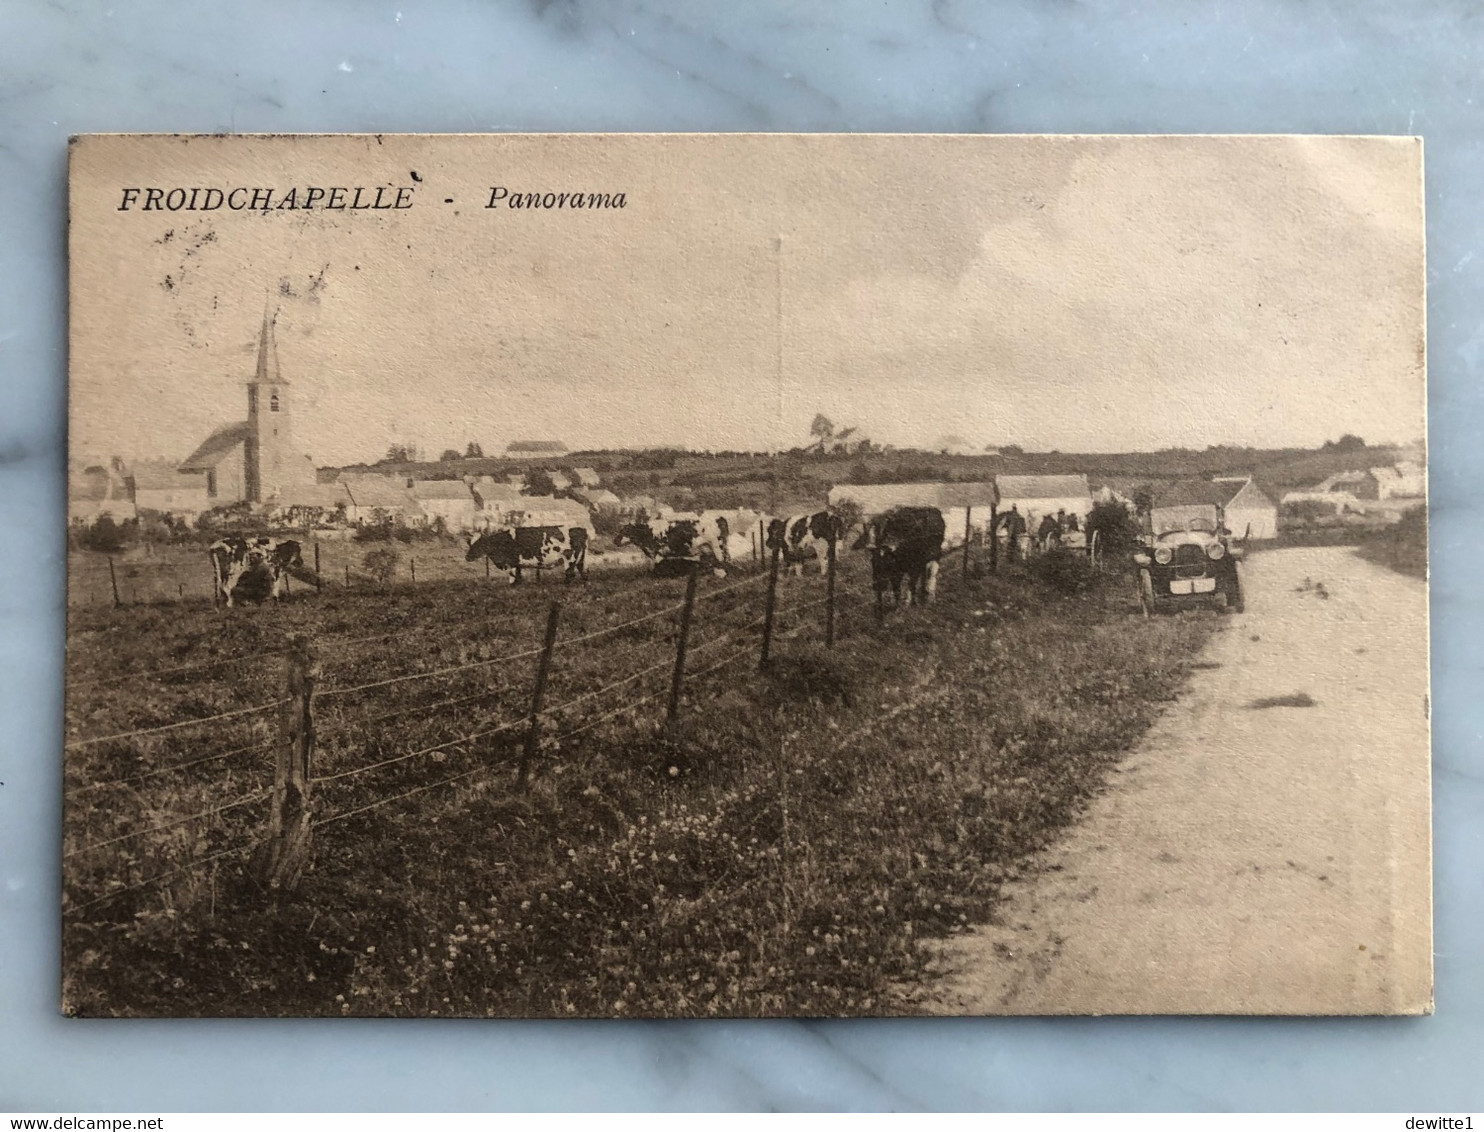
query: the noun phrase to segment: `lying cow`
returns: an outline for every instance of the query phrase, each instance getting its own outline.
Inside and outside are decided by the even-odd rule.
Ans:
[[[846,533],[844,521],[830,511],[820,511],[812,514],[793,516],[787,519],[773,519],[768,524],[765,545],[768,550],[778,550],[785,565],[792,568],[799,577],[803,575],[805,564],[811,557],[818,560],[821,576],[828,572],[828,549],[831,542],[835,542],[837,550]]]
[[[472,562],[485,557],[494,568],[506,572],[510,585],[519,584],[523,577],[523,566],[562,566],[564,583],[577,578],[586,581],[585,568],[589,532],[584,527],[540,526],[524,526],[492,530],[470,540],[466,560]]]
[[[270,598],[276,602],[287,595],[289,572],[303,568],[301,546],[297,541],[263,536],[250,539],[242,536],[227,536],[213,543],[208,550],[213,569],[213,601],[233,608],[238,598],[259,603]]]
[[[902,602],[902,581],[906,579],[908,601],[912,604],[930,601],[935,594],[946,528],[941,511],[928,507],[897,507],[867,521],[855,548],[871,551],[873,588],[879,596],[891,592],[898,607]]]
[[[709,569],[720,575],[725,575],[724,563],[729,561],[728,539],[729,525],[724,517],[709,519],[705,515],[661,517],[644,523],[627,524],[618,531],[614,539],[615,546],[634,545],[653,563],[656,574],[680,573],[693,568]]]

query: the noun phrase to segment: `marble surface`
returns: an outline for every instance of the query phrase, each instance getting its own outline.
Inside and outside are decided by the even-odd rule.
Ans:
[[[327,0],[224,4],[11,0],[0,7],[0,597],[0,1108],[52,1110],[630,1108],[1378,1109],[1449,1110],[1484,1107],[1477,1052],[1484,1047],[1484,765],[1477,694],[1484,637],[1476,579],[1481,461],[1484,269],[1478,187],[1484,172],[1479,76],[1484,17],[1474,0],[1364,0],[1343,4],[1064,0],[705,4],[653,3]],[[1423,134],[1428,171],[1435,712],[1437,1015],[1412,1020],[926,1020],[867,1023],[602,1024],[75,1022],[56,1014],[65,329],[65,141],[75,131],[223,131],[734,130],[1288,132]]]

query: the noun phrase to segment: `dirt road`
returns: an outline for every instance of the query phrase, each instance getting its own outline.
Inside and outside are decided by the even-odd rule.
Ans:
[[[944,944],[926,1010],[948,1013],[1364,1013],[1425,1011],[1431,1003],[1430,862],[1428,843],[1427,609],[1425,584],[1366,562],[1344,548],[1295,548],[1258,553],[1246,565],[1247,613],[1230,617],[1206,651],[1187,691],[1157,723],[1080,823],[1006,888],[1008,898],[994,923]]]

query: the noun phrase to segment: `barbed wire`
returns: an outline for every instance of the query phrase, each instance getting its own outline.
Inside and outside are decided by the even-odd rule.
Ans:
[[[605,627],[571,638],[564,639],[558,638],[554,648],[567,647],[602,637],[636,625],[651,621],[683,609],[683,603],[679,603],[615,625]]]
[[[147,728],[141,728],[107,735],[69,741],[64,744],[64,749],[70,750],[115,740],[153,735],[178,729],[267,711],[281,706],[289,701],[284,697],[267,703],[203,717],[196,717]]]
[[[483,667],[515,661],[537,655],[541,652],[542,648],[533,648],[495,658],[465,663],[437,669],[401,675],[351,686],[337,687],[318,692],[316,698],[330,698],[416,680],[428,679]]]
[[[427,784],[348,810],[340,812],[314,822],[312,827],[316,828],[342,820],[418,794],[424,793],[453,783],[498,766],[508,765],[509,759],[492,763],[482,764],[435,782]]]
[[[272,789],[266,789],[221,805],[152,826],[122,834],[105,840],[80,846],[63,853],[63,859],[67,859],[138,837],[164,831],[195,820],[212,816],[266,799],[271,795]]]
[[[578,696],[553,707],[544,709],[540,714],[544,716],[556,714],[582,703],[598,697],[652,673],[673,667],[674,661],[668,658],[619,680],[614,681],[603,687]]]
[[[173,763],[128,776],[80,785],[64,792],[64,797],[70,797],[101,788],[127,785],[171,772],[255,751],[268,749],[275,745],[277,739],[269,739],[207,756]]]
[[[611,720],[616,717],[633,711],[665,695],[664,690],[650,694],[598,716],[579,726],[555,736],[558,742],[578,735]]]
[[[80,679],[67,680],[67,689],[93,687],[128,680],[136,680],[246,663],[253,661],[279,658],[282,654],[281,648],[238,656],[190,663],[159,669],[149,669],[127,672],[106,676],[87,677]]]
[[[715,589],[711,589],[697,595],[696,602],[714,599],[728,593],[763,582],[767,581],[769,576],[766,571],[749,577],[741,581]]]
[[[693,679],[698,680],[751,654],[752,649],[739,649],[723,660],[706,668],[687,676],[687,679]]]
[[[316,776],[315,783],[322,783],[350,778],[381,768],[410,760],[517,728],[528,721],[524,718],[504,722],[493,728],[463,736],[424,748],[387,759],[332,774]]]
[[[69,909],[64,907],[64,915],[70,914],[74,915],[126,893],[151,886],[214,862],[222,858],[254,847],[254,842],[246,841],[194,860],[172,870],[114,890],[80,904],[75,905]]]

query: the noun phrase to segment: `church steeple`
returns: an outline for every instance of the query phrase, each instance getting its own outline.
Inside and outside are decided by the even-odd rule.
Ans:
[[[304,481],[307,461],[294,447],[289,391],[280,369],[275,333],[276,313],[265,308],[258,345],[255,371],[247,383],[248,401],[248,435],[246,439],[246,498],[253,503],[266,502],[288,485]],[[310,465],[306,474],[312,482],[313,471]]]
[[[270,316],[266,303],[263,318],[258,348],[256,370],[252,384],[284,384],[280,370],[275,333],[277,311]]]

